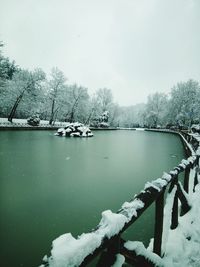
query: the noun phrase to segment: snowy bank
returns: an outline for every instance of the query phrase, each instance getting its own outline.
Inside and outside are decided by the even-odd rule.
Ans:
[[[167,237],[165,245],[163,261],[165,265],[163,266],[178,267],[199,267],[200,265],[200,206],[200,183],[195,188],[195,192],[189,195],[189,200],[191,204],[192,202],[192,207],[190,211],[182,217],[179,217],[179,224],[177,228],[173,230],[168,229],[168,231],[166,234]]]
[[[18,119],[14,118],[12,122],[13,123],[9,122],[7,118],[0,118],[0,128],[5,128],[9,129],[16,128],[14,129],[21,128],[38,129],[47,128],[51,128],[53,129],[61,127],[65,127],[70,123],[62,122],[56,122],[52,125],[49,125],[49,121],[45,120],[40,120],[40,121],[39,125],[35,127],[28,124],[27,119]]]

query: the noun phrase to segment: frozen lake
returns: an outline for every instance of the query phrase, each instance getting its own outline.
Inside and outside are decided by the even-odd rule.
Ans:
[[[0,250],[1,265],[5,267],[38,266],[42,261],[43,256],[50,252],[52,241],[61,234],[71,232],[75,237],[83,232],[87,232],[96,226],[100,220],[102,211],[108,209],[115,211],[126,201],[130,200],[135,194],[142,190],[146,182],[160,177],[164,171],[169,171],[185,157],[183,146],[179,137],[171,134],[151,132],[122,130],[118,131],[94,131],[94,137],[86,139],[56,137],[52,131],[0,131],[0,235],[1,239]],[[148,211],[124,236],[133,240],[140,240],[147,243],[153,234],[153,206]]]

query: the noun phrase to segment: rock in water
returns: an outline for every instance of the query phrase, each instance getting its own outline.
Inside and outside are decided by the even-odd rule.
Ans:
[[[59,128],[56,134],[54,135],[60,136],[77,137],[92,137],[93,135],[93,134],[89,128],[83,124],[77,122],[75,123],[71,123],[65,127],[63,128]]]

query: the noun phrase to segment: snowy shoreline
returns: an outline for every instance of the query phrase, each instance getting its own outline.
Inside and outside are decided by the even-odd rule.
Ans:
[[[39,126],[32,126],[28,124],[26,119],[13,119],[13,123],[9,122],[7,118],[0,118],[0,130],[56,130],[59,128],[63,128],[68,126],[70,124],[67,122],[56,122],[52,125],[49,125],[49,121],[45,120],[41,120]],[[91,130],[118,130],[118,128],[112,127],[105,128],[101,127],[90,127]]]

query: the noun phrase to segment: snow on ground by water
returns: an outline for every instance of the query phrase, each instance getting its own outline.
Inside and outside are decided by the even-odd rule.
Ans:
[[[144,131],[146,129],[142,128],[136,128],[137,131]]]
[[[190,192],[188,196],[189,197],[189,201],[192,205],[191,209],[188,213],[181,217],[179,215],[179,224],[177,228],[173,230],[170,229],[172,207],[173,203],[173,199],[177,188],[176,189],[176,185],[167,198],[164,213],[164,222],[163,241],[162,250],[164,257],[162,258],[152,252],[153,248],[153,238],[151,241],[148,249],[145,248],[142,242],[134,241],[129,241],[125,243],[125,247],[129,250],[133,250],[138,255],[144,256],[146,258],[151,260],[156,266],[161,267],[200,267],[200,183],[195,188],[195,192]],[[123,262],[117,265],[118,266],[123,266]]]
[[[186,214],[182,217],[179,217],[179,224],[177,228],[173,230],[169,230],[165,250],[165,255],[163,261],[165,265],[163,266],[178,267],[200,267],[200,184],[198,184],[195,189],[194,193],[190,194],[189,198],[192,205],[192,209]]]
[[[19,119],[13,118],[12,123],[8,121],[8,118],[0,118],[0,126],[6,126],[4,127],[12,126],[10,127],[17,126],[22,127],[27,126],[31,127],[29,124],[28,126],[27,119]],[[40,120],[40,122],[39,126],[50,126],[48,120]],[[62,126],[64,127],[68,125],[70,123],[60,122],[56,122],[55,121],[54,126]]]
[[[158,266],[169,267],[200,267],[200,183],[195,187],[195,192],[192,191],[193,185],[191,182],[191,187],[188,194],[186,196],[192,208],[188,213],[183,216],[179,216],[179,223],[177,228],[173,230],[170,229],[172,208],[174,196],[176,192],[177,187],[175,186],[173,190],[168,195],[166,201],[164,212],[163,239],[162,246],[162,252],[164,256],[160,262]],[[190,177],[191,181],[194,181],[195,172],[193,168],[190,173]],[[147,250],[149,251],[153,251],[153,239],[152,239]],[[147,258],[149,256],[152,260],[152,255],[146,254]],[[200,181],[200,174],[198,177],[199,183]]]

